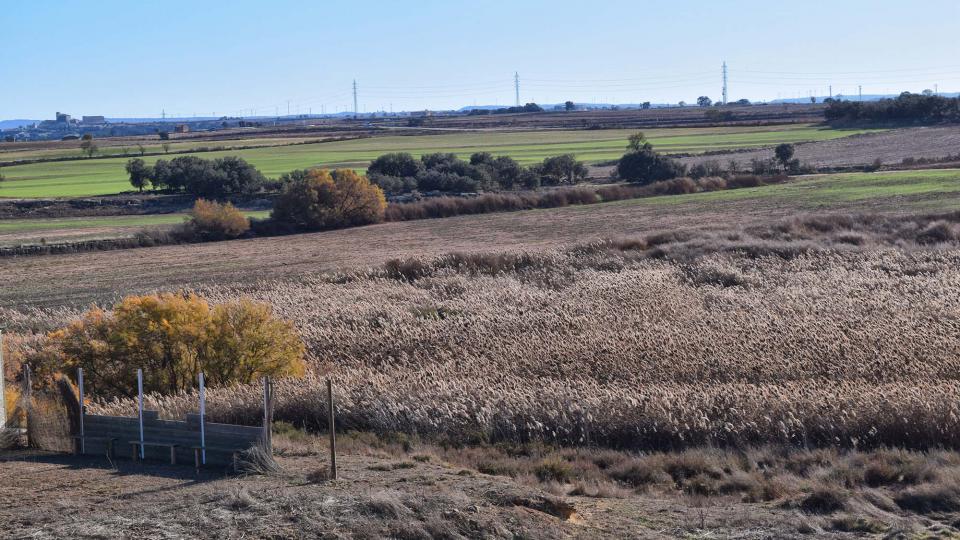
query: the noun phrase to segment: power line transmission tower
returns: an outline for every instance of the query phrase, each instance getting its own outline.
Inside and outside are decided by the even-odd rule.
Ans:
[[[722,102],[725,106],[728,101],[728,76],[727,65],[725,60],[722,65]]]
[[[515,88],[515,104],[518,108],[520,106],[519,87],[519,77],[518,72],[515,72],[514,82]]]
[[[858,85],[858,101],[862,102],[862,85]]]
[[[354,118],[356,118],[358,114],[357,93],[357,83],[354,78],[352,90],[353,92],[353,100]]]

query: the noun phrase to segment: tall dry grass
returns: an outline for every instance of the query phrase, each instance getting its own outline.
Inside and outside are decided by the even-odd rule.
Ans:
[[[789,257],[742,249],[685,257],[667,257],[697,250],[697,239],[685,234],[597,244],[557,252],[482,256],[452,255],[432,260],[404,261],[365,273],[340,276],[304,276],[295,280],[265,280],[252,287],[213,286],[199,292],[216,302],[247,295],[272,303],[279,315],[296,321],[311,355],[313,375],[277,383],[277,419],[310,428],[325,428],[323,372],[330,371],[336,382],[340,428],[411,433],[449,443],[546,440],[564,444],[595,444],[634,449],[672,449],[702,445],[742,446],[769,443],[809,446],[873,447],[881,445],[960,448],[960,402],[945,397],[960,394],[960,252],[954,247],[930,249],[863,248],[837,240],[853,228],[800,220],[752,241],[789,249]],[[262,392],[254,385],[208,391],[208,411],[215,420],[257,424]],[[174,417],[196,408],[193,395],[149,398],[148,405]],[[796,249],[818,234],[836,240],[813,249]],[[132,413],[130,402],[101,404],[100,411]],[[745,235],[712,239],[732,245],[745,242]],[[882,237],[882,231],[865,237],[867,245]]]

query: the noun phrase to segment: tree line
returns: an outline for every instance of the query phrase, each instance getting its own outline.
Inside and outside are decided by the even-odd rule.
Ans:
[[[369,179],[389,194],[397,194],[414,192],[471,193],[489,191],[521,189],[535,189],[541,186],[552,186],[578,183],[587,177],[587,167],[570,153],[546,158],[541,163],[526,167],[507,156],[494,156],[488,152],[478,152],[471,155],[468,162],[451,153],[438,153],[426,154],[418,159],[408,153],[382,154],[369,165],[367,172]]]
[[[954,122],[960,121],[960,98],[951,98],[929,94],[917,94],[905,92],[894,98],[869,102],[845,101],[829,98],[823,101],[829,105],[824,112],[828,122],[870,123],[923,124]]]

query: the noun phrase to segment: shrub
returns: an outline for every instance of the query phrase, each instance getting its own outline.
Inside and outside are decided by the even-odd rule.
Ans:
[[[306,231],[341,228],[368,224],[383,221],[386,204],[383,190],[351,170],[341,169],[331,172],[324,169],[312,169],[303,178],[293,181],[285,187],[283,192],[276,202],[272,214],[273,219],[299,230]]]
[[[198,199],[195,203],[190,215],[189,221],[185,224],[182,233],[194,239],[205,240],[220,240],[240,237],[250,229],[250,221],[243,213],[228,202],[224,204]]]
[[[815,490],[804,498],[800,503],[800,508],[805,512],[815,514],[830,514],[844,509],[848,498],[848,494],[838,488],[830,487],[823,487]]]
[[[617,174],[619,178],[631,182],[641,184],[648,184],[659,181],[666,180],[683,175],[684,167],[678,162],[668,157],[662,155],[650,149],[645,149],[629,152],[621,157],[617,165]]]
[[[94,308],[65,328],[52,332],[49,336],[55,352],[47,361],[51,370],[65,370],[72,374],[80,366],[89,374],[88,384],[94,394],[104,397],[117,396],[132,396],[136,394],[136,369],[144,369],[144,391],[174,393],[192,388],[198,373],[203,371],[210,384],[250,383],[264,376],[302,376],[305,369],[303,361],[304,346],[292,324],[274,317],[269,306],[246,300],[210,307],[205,300],[195,295],[162,293],[157,295],[127,297],[109,312]]]

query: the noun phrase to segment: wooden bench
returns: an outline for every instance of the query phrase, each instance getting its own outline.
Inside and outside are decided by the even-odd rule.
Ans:
[[[193,446],[192,448],[194,452],[195,464],[195,468],[198,473],[201,466],[201,456],[203,451],[231,454],[232,465],[234,473],[238,473],[238,454],[243,451],[235,448],[229,448]]]
[[[89,440],[92,441],[101,441],[106,443],[106,454],[108,458],[112,460],[114,456],[114,442],[118,439],[114,437],[81,435],[72,436],[75,442],[75,454],[80,456],[85,448],[85,441]]]
[[[170,461],[171,465],[176,465],[176,449],[181,445],[174,443],[170,443],[147,441],[140,441],[128,441],[132,448],[134,461],[138,461],[140,458],[140,447],[166,447],[170,449]]]

